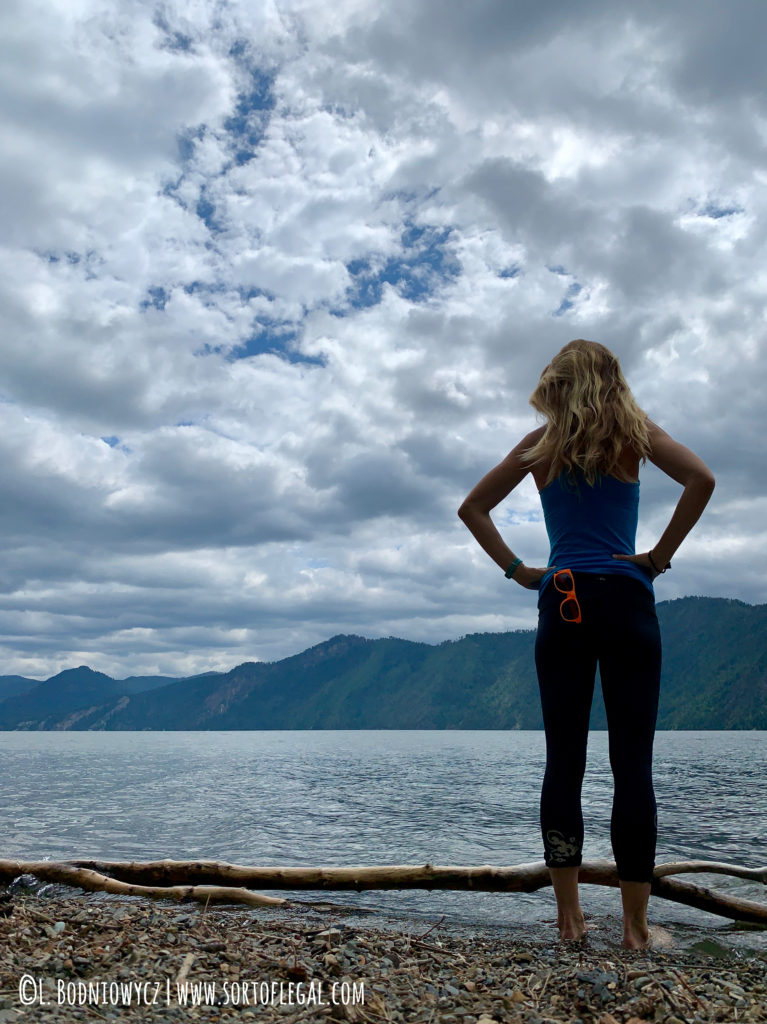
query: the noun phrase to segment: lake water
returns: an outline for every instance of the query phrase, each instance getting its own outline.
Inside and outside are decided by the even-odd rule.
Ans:
[[[538,823],[540,787],[545,763],[545,734],[534,731],[377,731],[115,732],[0,732],[0,857],[31,859],[214,859],[255,866],[423,864],[505,866],[544,859]],[[680,859],[719,860],[755,867],[767,863],[767,732],[658,732],[655,740],[654,773],[659,825],[656,863]],[[551,887],[532,894],[410,890],[272,892],[297,899],[324,900],[375,911],[380,920],[408,918],[479,929],[506,929],[556,938],[556,905]],[[650,922],[666,926],[683,947],[713,940],[727,949],[767,949],[767,931],[733,925],[728,919],[652,897]],[[591,732],[583,797],[586,836],[583,859],[612,858],[609,834],[612,786],[605,732]],[[584,884],[580,901],[599,932],[619,937],[620,897],[617,889]],[[678,878],[765,904],[765,886],[727,876],[701,873]]]

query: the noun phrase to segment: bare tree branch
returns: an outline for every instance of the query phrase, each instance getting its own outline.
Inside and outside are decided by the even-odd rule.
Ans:
[[[67,862],[0,860],[0,879],[11,880],[24,874],[93,891],[176,899],[202,900],[213,899],[257,905],[289,905],[289,900],[254,892],[251,888],[308,890],[441,889],[505,892],[532,892],[551,884],[550,874],[543,860],[508,867],[478,866],[393,865],[338,867],[252,867],[216,861],[126,861],[75,860]],[[719,862],[691,861],[657,865],[652,885],[652,895],[736,920],[767,924],[767,905],[716,892],[699,885],[670,879],[668,875],[693,872],[726,874],[767,884],[767,867],[751,868]],[[578,875],[581,883],[616,887],[620,884],[614,862],[607,860],[583,861]]]

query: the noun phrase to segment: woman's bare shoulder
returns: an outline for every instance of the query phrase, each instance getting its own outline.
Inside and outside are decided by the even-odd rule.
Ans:
[[[664,430],[654,421],[648,416],[646,416],[645,421],[648,436],[652,442],[653,438],[657,438],[664,435],[668,436]]]
[[[516,450],[522,455],[534,447],[542,438],[546,430],[546,423],[529,432],[519,443]],[[548,473],[549,465],[548,460],[546,462],[540,461],[534,462],[531,466],[528,462],[529,470],[535,483],[536,487],[539,492],[545,485]]]
[[[546,429],[546,424],[535,428],[527,434],[525,436],[516,446],[517,450],[523,451],[533,447],[541,440]]]

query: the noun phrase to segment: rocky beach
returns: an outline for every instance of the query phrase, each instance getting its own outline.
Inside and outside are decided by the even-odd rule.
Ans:
[[[289,907],[257,908],[79,895],[56,885],[33,892],[6,892],[0,906],[0,1022],[46,1021],[57,1024],[74,1021],[279,1021],[290,1024],[326,1021],[490,1024],[494,1021],[533,1024],[622,1024],[727,1021],[767,1021],[767,953],[758,949],[725,952],[713,941],[709,952],[679,948],[665,929],[655,928],[652,948],[638,952],[621,949],[618,923],[588,921],[591,930],[581,943],[562,943],[553,924],[550,936],[526,937],[512,929],[458,928],[440,921],[369,918],[341,904],[292,902]]]

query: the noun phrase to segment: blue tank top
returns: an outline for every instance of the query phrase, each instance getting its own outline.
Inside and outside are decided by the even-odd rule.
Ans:
[[[612,553],[634,554],[639,502],[639,482],[626,482],[612,476],[598,475],[593,486],[589,486],[579,469],[573,478],[565,469],[548,485],[539,492],[551,549],[548,565],[586,572],[622,574],[638,579],[654,593],[649,573],[633,562],[612,559]],[[553,578],[553,569],[542,577],[539,589],[540,594]]]

